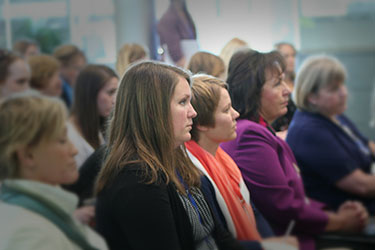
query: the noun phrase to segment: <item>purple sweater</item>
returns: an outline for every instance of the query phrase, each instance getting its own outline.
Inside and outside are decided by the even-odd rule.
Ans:
[[[234,160],[240,169],[246,184],[251,193],[251,198],[257,207],[271,224],[276,234],[280,235],[284,234],[291,220],[295,220],[296,223],[292,234],[297,235],[302,249],[310,250],[315,248],[314,236],[324,231],[324,229],[328,221],[328,217],[323,210],[324,204],[313,200],[306,197],[302,180],[297,165],[296,160],[289,146],[281,139],[272,134],[267,128],[257,123],[247,120],[238,120],[237,125],[237,137],[235,140],[221,144],[221,146]]]

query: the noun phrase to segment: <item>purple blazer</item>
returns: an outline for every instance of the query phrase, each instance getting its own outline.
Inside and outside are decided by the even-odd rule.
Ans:
[[[295,220],[296,223],[292,233],[298,237],[301,248],[306,250],[315,249],[315,244],[314,237],[318,234],[323,232],[328,222],[328,216],[323,210],[324,204],[306,197],[303,184],[295,158],[290,148],[287,143],[273,134],[265,127],[257,123],[247,120],[237,120],[237,137],[235,140],[221,144],[221,146],[234,160],[240,169],[246,184],[251,193],[251,198],[256,206],[270,223],[277,235],[283,235],[291,221]]]

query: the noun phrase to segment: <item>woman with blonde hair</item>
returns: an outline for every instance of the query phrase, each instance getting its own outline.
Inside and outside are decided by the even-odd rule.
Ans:
[[[191,57],[191,58],[187,68],[194,74],[199,73],[203,73],[217,77],[223,79],[225,78],[226,69],[223,61],[220,57],[208,52],[205,52],[201,51],[196,53]]]
[[[46,249],[76,250],[81,249],[107,249],[105,242],[101,237],[89,228],[81,224],[72,216],[77,205],[78,200],[76,196],[61,189],[59,185],[72,183],[78,178],[78,174],[74,158],[77,151],[67,137],[66,123],[67,119],[67,111],[64,103],[55,98],[42,96],[37,93],[21,93],[8,98],[0,103],[0,163],[0,179],[2,183],[0,191],[0,249],[33,249],[37,250]]]
[[[32,88],[38,90],[43,94],[48,96],[52,96],[59,97],[62,92],[62,82],[59,76],[61,67],[60,62],[52,56],[48,55],[34,55],[36,56],[31,56],[28,60],[31,70],[31,79],[30,84]]]
[[[223,60],[226,68],[228,69],[230,59],[234,53],[243,48],[248,48],[249,46],[247,42],[239,38],[235,37],[226,43],[224,47],[222,49],[220,53],[220,56]]]
[[[135,62],[139,60],[145,59],[148,57],[148,53],[146,49],[141,45],[136,43],[127,43],[122,46],[117,55],[116,65],[116,69],[118,76],[122,76],[127,68],[131,65],[130,64]]]
[[[189,73],[180,68],[158,62],[146,61],[134,64],[126,72],[122,79],[109,129],[108,151],[104,165],[99,174],[96,185],[97,198],[96,215],[97,228],[107,240],[111,249],[160,249],[169,250],[184,249],[188,250],[199,249],[242,249],[236,240],[217,224],[200,189],[200,172],[192,164],[187,156],[183,143],[191,139],[192,118],[197,114],[191,105],[190,78]]]

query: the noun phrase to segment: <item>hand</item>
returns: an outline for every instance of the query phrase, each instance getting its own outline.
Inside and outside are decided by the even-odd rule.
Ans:
[[[298,250],[298,241],[296,237],[292,236],[281,236],[279,237],[271,237],[263,239],[262,242],[268,242],[283,243],[296,247]]]
[[[74,217],[82,223],[88,225],[93,218],[94,218],[95,214],[95,207],[90,205],[91,206],[84,206],[79,208],[75,210],[74,215]]]
[[[363,206],[363,204],[357,201],[347,201],[340,206],[338,211],[340,211],[342,209],[351,209],[355,211],[357,216],[357,219],[365,226],[366,226],[368,222],[369,216],[367,209]]]
[[[368,218],[369,216],[367,210],[360,202],[352,201],[347,201],[340,206],[337,213],[341,218],[343,223],[342,224],[342,230],[347,231],[361,231],[364,229],[368,222]]]

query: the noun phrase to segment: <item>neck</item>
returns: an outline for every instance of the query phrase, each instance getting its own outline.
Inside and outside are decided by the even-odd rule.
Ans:
[[[325,117],[335,123],[338,123],[337,116],[336,114],[334,115],[322,112],[319,112],[319,114]]]
[[[219,143],[215,142],[208,138],[204,135],[201,134],[199,140],[198,139],[197,144],[212,155],[215,156],[216,154],[216,152],[219,146]]]
[[[277,119],[271,119],[266,117],[261,113],[263,112],[259,112],[259,116],[263,118],[263,119],[267,124],[271,124]]]

